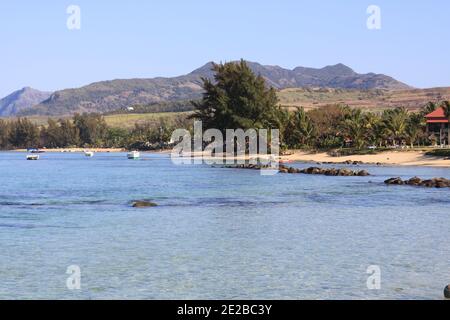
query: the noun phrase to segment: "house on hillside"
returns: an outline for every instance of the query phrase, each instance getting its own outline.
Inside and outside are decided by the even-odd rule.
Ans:
[[[439,144],[443,145],[444,144],[449,144],[449,139],[448,135],[449,127],[449,123],[448,119],[445,115],[443,108],[439,108],[425,116],[427,125],[426,128],[427,132],[430,136],[433,135],[439,138]]]

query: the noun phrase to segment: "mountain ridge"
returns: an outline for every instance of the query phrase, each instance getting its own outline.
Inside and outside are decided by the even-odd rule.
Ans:
[[[0,117],[5,117],[14,116],[17,114],[29,109],[35,105],[42,102],[50,97],[51,93],[37,90],[30,87],[25,87],[21,89],[16,91],[1,99],[0,100]]]
[[[45,101],[40,102],[35,106],[22,110],[16,114],[20,115],[44,115],[55,116],[72,114],[76,112],[109,112],[135,105],[196,99],[200,98],[203,91],[201,78],[213,78],[213,72],[211,68],[213,64],[211,61],[185,75],[174,77],[159,77],[144,79],[140,78],[130,79],[119,79],[95,82],[79,88],[59,90],[50,95]],[[246,61],[250,68],[256,73],[264,77],[268,85],[280,90],[288,88],[313,87],[352,89],[378,89],[393,90],[412,89],[408,85],[383,74],[368,73],[360,74],[344,64],[331,65],[320,68],[297,67],[293,69],[286,69],[279,66],[265,65],[254,62]]]

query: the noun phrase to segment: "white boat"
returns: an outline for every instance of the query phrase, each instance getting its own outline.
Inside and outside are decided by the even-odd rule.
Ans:
[[[87,157],[93,157],[94,156],[94,152],[90,151],[84,151],[84,155]]]
[[[26,159],[29,160],[39,160],[39,155],[34,154],[32,155],[27,155]]]
[[[140,157],[140,153],[137,151],[132,151],[127,154],[128,159],[138,159]]]

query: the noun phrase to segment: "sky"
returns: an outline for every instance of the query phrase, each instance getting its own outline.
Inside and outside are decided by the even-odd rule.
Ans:
[[[159,76],[175,76],[188,73],[209,61],[224,62],[242,58],[264,64],[275,65],[291,69],[297,66],[314,67],[318,68],[343,62],[359,73],[384,73],[417,88],[450,86],[450,23],[448,19],[450,0],[423,1],[413,0],[318,0],[314,1],[288,0],[267,1],[263,0],[146,0],[109,1],[103,0],[42,0],[38,1],[2,0],[0,4],[0,98],[25,86],[48,91],[82,86],[93,82],[121,78],[149,78]],[[371,4],[380,7],[380,29],[373,30],[367,27],[368,14],[367,9]],[[67,9],[71,4],[80,7],[80,29],[69,29],[66,24],[69,17]]]

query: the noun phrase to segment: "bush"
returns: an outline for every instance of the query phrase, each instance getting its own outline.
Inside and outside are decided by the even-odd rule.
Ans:
[[[435,150],[427,152],[426,155],[430,156],[443,157],[450,157],[450,149],[435,149]]]
[[[384,148],[374,149],[376,150],[366,149],[360,149],[360,150],[352,148],[344,148],[346,149],[342,149],[334,150],[328,153],[330,155],[334,157],[348,156],[357,155],[369,155],[376,154],[385,150]]]

